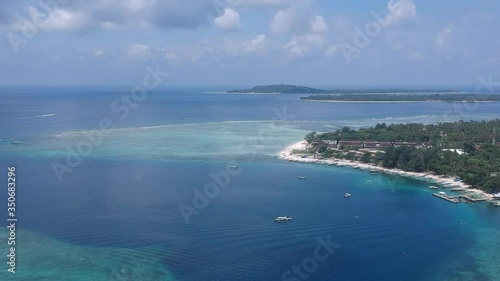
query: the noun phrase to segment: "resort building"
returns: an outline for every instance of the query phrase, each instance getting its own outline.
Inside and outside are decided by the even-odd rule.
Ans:
[[[415,148],[418,144],[415,142],[394,142],[392,143],[394,147],[409,146],[415,146]]]
[[[330,140],[322,140],[321,142],[326,145],[327,145],[327,147],[335,149],[338,147],[337,142],[338,141]]]
[[[338,141],[338,147],[343,148],[355,149],[362,148],[363,146],[362,141],[358,140],[340,140],[342,141]]]

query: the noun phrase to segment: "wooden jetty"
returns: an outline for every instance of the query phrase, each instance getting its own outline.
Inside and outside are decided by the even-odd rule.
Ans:
[[[440,193],[433,193],[433,196],[435,196],[442,199],[452,203],[460,203],[459,196],[447,196],[446,194]]]

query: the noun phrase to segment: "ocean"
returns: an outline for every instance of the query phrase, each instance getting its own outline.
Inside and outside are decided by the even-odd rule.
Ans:
[[[0,280],[373,280],[496,280],[500,273],[500,210],[485,203],[456,205],[433,197],[425,182],[346,168],[284,162],[274,157],[282,148],[300,140],[310,131],[327,131],[348,126],[354,128],[382,123],[421,122],[426,123],[500,118],[500,103],[463,104],[459,103],[325,103],[301,101],[298,95],[241,95],[220,93],[226,88],[208,87],[204,88],[175,88],[150,92],[145,100],[121,110],[113,109],[112,103],[127,93],[127,88],[1,88],[2,107],[0,114],[0,170],[1,202],[7,202],[7,167],[15,165],[17,181],[16,274],[9,273],[6,261],[8,229],[1,227],[0,247],[3,258]],[[275,216],[291,216],[293,222],[280,224],[274,222]],[[7,205],[1,203],[0,216],[7,226]],[[115,130],[101,130],[103,120],[109,126]],[[22,143],[14,146],[8,139]],[[343,198],[348,191],[353,197]]]

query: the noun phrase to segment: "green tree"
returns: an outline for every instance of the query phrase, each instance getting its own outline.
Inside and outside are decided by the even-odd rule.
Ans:
[[[363,155],[360,160],[365,163],[370,163],[371,161],[371,154],[368,152],[367,152],[364,154]]]
[[[312,133],[308,133],[305,137],[305,139],[309,145],[310,144],[315,140],[316,140],[317,136],[317,133],[315,132],[310,132]]]

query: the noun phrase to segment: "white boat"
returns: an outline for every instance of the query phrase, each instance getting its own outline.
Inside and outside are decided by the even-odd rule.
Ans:
[[[344,197],[347,198],[351,197],[353,195],[349,193],[345,193]]]
[[[495,205],[493,206],[500,207],[500,202],[494,202],[493,204]]]
[[[298,179],[302,179],[302,180],[307,178],[303,176],[299,176]]]
[[[275,220],[275,222],[289,222],[293,219],[290,217],[283,216],[281,217],[277,217]]]
[[[430,185],[432,186],[429,186],[429,189],[438,189],[438,187],[434,186]]]

